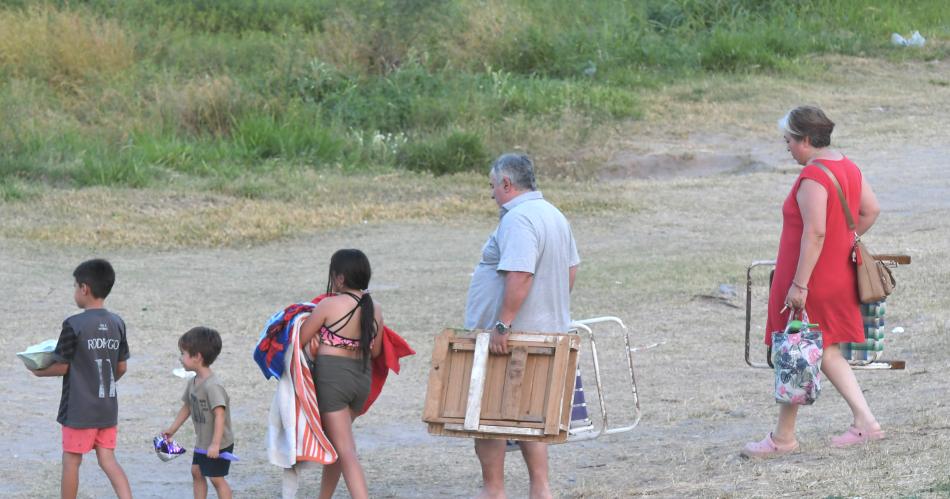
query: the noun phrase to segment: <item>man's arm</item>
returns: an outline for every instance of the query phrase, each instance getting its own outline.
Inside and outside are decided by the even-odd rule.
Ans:
[[[69,364],[65,363],[57,362],[48,367],[44,369],[34,370],[30,370],[34,375],[38,377],[46,377],[63,376],[67,374],[69,369]]]
[[[524,302],[530,290],[533,283],[533,274],[528,272],[508,271],[505,276],[505,287],[501,309],[499,313],[498,320],[509,326],[516,316]],[[507,354],[507,335],[501,335],[493,331],[490,346],[490,351],[497,354]]]
[[[124,361],[119,361],[117,367],[116,371],[115,380],[116,381],[120,380],[127,371],[127,362],[123,360]]]
[[[576,265],[569,268],[569,292],[573,290],[574,285],[578,266]]]

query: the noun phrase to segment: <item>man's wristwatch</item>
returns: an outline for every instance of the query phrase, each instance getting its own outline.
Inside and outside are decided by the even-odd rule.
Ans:
[[[511,328],[512,327],[499,320],[494,326],[495,331],[502,336],[507,335]]]

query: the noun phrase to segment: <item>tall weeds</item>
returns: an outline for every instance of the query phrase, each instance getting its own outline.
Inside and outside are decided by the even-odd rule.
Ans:
[[[195,136],[206,134],[216,137],[221,137],[229,135],[241,109],[241,90],[229,76],[212,77],[207,75],[188,82],[177,93],[170,95],[177,111],[177,122],[181,130]]]
[[[185,177],[213,178],[224,191],[272,168],[421,169],[440,174],[481,167],[486,158],[520,143],[544,143],[537,137],[572,137],[572,144],[557,143],[560,150],[582,147],[584,128],[639,117],[641,88],[709,72],[779,72],[800,66],[816,54],[888,55],[898,53],[887,43],[891,31],[921,30],[930,41],[923,50],[901,51],[902,57],[946,57],[950,21],[944,0],[799,0],[587,0],[412,0],[332,2],[328,0],[84,0],[0,0],[0,179],[71,185],[143,185]]]
[[[33,78],[47,81],[52,87],[78,92],[90,80],[106,80],[124,73],[133,63],[134,37],[121,28],[116,21],[82,11],[58,10],[46,5],[37,5],[21,10],[0,10],[0,71],[9,78]]]

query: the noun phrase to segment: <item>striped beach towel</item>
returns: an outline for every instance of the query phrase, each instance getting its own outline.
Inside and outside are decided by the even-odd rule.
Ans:
[[[311,372],[301,349],[299,338],[300,328],[310,312],[298,313],[292,318],[288,342],[291,354],[284,357],[284,376],[279,377],[278,386],[270,410],[268,432],[268,456],[271,463],[288,469],[299,462],[314,462],[320,464],[331,464],[337,460],[337,453],[323,431],[317,401],[317,395]]]
[[[295,390],[295,401],[297,413],[297,461],[313,461],[323,464],[331,464],[337,460],[337,453],[323,431],[318,406],[315,386],[309,366],[305,360],[299,341],[300,328],[304,321],[310,314],[304,313],[296,316],[293,320],[292,338],[293,352],[290,368]]]

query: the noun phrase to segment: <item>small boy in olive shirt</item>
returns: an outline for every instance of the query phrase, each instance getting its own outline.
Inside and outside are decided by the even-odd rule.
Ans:
[[[183,404],[174,422],[163,434],[168,441],[190,415],[195,426],[196,440],[192,468],[194,498],[206,498],[208,492],[206,479],[210,479],[219,498],[228,499],[232,498],[232,491],[225,478],[228,474],[230,461],[220,457],[221,453],[233,451],[233,439],[231,427],[229,397],[210,367],[221,351],[222,341],[218,331],[205,327],[197,327],[190,330],[179,339],[180,360],[185,370],[195,372],[196,376],[188,381],[182,398]],[[198,453],[198,449],[206,450],[206,454]]]

